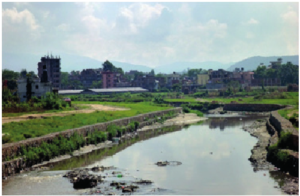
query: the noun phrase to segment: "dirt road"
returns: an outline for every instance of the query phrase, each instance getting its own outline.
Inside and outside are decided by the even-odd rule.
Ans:
[[[33,114],[26,114],[21,116],[13,117],[2,117],[2,124],[8,123],[11,122],[16,122],[28,120],[32,119],[36,119],[45,117],[54,116],[65,116],[78,113],[91,113],[97,111],[120,111],[129,110],[128,108],[124,108],[109,106],[102,105],[96,104],[79,104],[82,106],[87,106],[91,108],[75,110],[71,111],[64,111],[55,113],[51,113]]]

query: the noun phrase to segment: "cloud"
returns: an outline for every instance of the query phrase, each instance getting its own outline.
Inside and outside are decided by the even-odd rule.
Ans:
[[[63,23],[59,25],[56,27],[57,30],[65,32],[70,30],[70,25],[68,24]]]
[[[259,21],[256,20],[252,18],[246,22],[248,23],[246,24],[254,25],[259,24]]]
[[[15,7],[11,9],[8,9],[2,10],[2,20],[6,22],[10,22],[14,24],[19,24],[23,22],[27,24],[28,27],[32,30],[36,30],[40,27],[39,26],[36,21],[34,15],[26,9],[20,12],[19,13]]]
[[[143,3],[135,3],[127,7],[120,8],[118,18],[117,16],[116,22],[114,26],[114,31],[120,34],[125,36],[129,36],[133,39],[147,41],[160,41],[168,35],[170,29],[170,25],[172,22],[172,16],[171,12],[168,8],[163,6],[160,4],[156,4],[153,6]]]
[[[284,21],[289,23],[293,25],[299,25],[298,13],[293,10],[289,10],[289,11],[281,15],[281,17]]]

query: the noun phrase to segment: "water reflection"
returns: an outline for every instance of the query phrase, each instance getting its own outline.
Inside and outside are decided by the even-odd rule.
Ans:
[[[226,127],[233,127],[240,126],[240,125],[244,126],[254,121],[254,120],[266,118],[266,116],[247,116],[243,115],[239,116],[233,116],[227,115],[226,117],[222,117],[219,115],[211,115],[208,117],[210,117],[208,121],[205,122],[208,124],[209,124],[209,128],[212,129],[218,129],[218,128],[222,131],[224,131]]]

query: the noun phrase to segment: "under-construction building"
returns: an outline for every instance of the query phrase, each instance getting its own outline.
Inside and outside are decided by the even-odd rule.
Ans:
[[[43,66],[46,65],[47,72],[48,76],[48,80],[52,83],[52,88],[58,90],[60,87],[60,69],[61,71],[60,62],[60,57],[53,57],[52,55],[48,55],[46,56],[41,58],[41,62],[38,63],[38,74],[39,78],[42,78],[43,70]]]

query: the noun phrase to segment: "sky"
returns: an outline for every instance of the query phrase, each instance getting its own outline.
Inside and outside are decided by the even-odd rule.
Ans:
[[[225,2],[217,3],[194,2],[190,3],[172,2],[131,2],[108,3],[104,2],[69,2],[65,3],[59,2],[41,3],[37,2],[25,3],[2,2],[2,53],[23,54],[33,54],[43,56],[50,51],[54,54],[65,53],[93,58],[102,61],[106,59],[152,67],[180,61],[198,62],[211,61],[218,61],[224,63],[236,62],[252,56],[274,56],[299,55],[299,2],[290,3],[280,2],[271,3],[253,2],[248,3],[244,2],[230,3]]]

